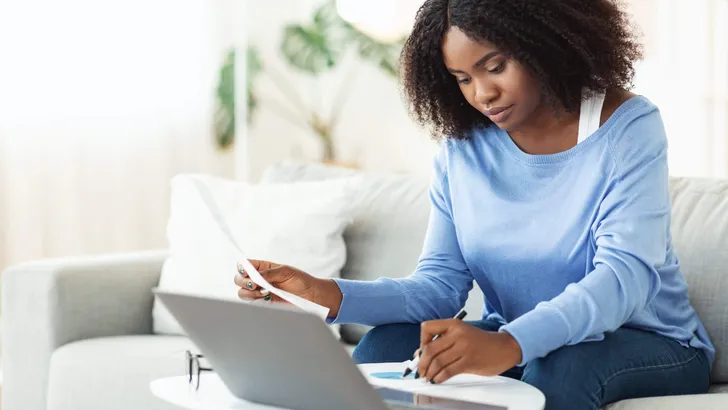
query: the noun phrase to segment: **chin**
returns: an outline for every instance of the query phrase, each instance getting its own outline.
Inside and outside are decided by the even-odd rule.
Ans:
[[[509,132],[517,128],[517,125],[510,121],[505,121],[503,122],[497,123],[493,122],[494,125],[500,129]]]
[[[517,112],[512,112],[507,116],[502,121],[496,122],[491,119],[491,122],[497,127],[505,131],[509,132],[518,129],[522,122],[518,120],[518,116],[513,114]]]

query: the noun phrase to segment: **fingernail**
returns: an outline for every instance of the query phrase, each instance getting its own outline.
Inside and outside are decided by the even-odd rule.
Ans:
[[[422,352],[420,349],[419,354],[420,358],[422,356]]]
[[[247,283],[247,287],[250,289],[254,288],[253,287],[253,285],[252,281],[248,281]]]
[[[436,384],[433,378],[432,380],[431,378],[430,383],[432,384]]]
[[[416,372],[414,377],[416,378],[414,379],[419,379],[419,373],[418,371]]]
[[[270,293],[270,291],[266,289],[261,289],[260,292],[262,295],[266,295]]]
[[[266,295],[264,298],[265,301],[270,301],[271,299],[271,295],[269,294],[270,295]]]

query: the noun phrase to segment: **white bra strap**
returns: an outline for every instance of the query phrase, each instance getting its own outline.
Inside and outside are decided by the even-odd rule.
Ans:
[[[578,143],[582,142],[595,132],[597,131],[600,125],[601,113],[606,95],[601,93],[595,95],[591,98],[582,101],[580,109]]]

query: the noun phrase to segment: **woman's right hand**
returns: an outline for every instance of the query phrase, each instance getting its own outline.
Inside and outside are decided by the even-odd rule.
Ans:
[[[267,282],[276,288],[293,294],[323,306],[328,307],[330,311],[329,316],[336,317],[343,297],[337,284],[332,280],[318,278],[290,266],[277,264],[270,261],[248,260]],[[242,265],[238,264],[238,270],[234,280],[235,284],[240,287],[237,295],[242,299],[251,300],[262,299],[275,302],[286,302],[273,294],[255,284],[245,271]]]

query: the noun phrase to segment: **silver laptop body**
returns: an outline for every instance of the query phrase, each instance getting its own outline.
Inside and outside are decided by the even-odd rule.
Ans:
[[[157,296],[179,323],[189,338],[200,350],[232,394],[245,400],[291,409],[312,410],[341,409],[384,410],[388,409],[380,395],[374,390],[328,327],[321,319],[298,308],[280,304],[264,304],[230,300],[222,300],[209,297],[171,293],[154,290]]]
[[[232,394],[247,401],[297,410],[384,410],[421,408],[483,410],[505,410],[501,407],[437,398],[431,400],[430,405],[414,405],[412,393],[372,387],[328,326],[319,318],[296,307],[275,303],[253,303],[235,300],[225,300],[207,296],[166,292],[156,289],[154,293],[176,319],[189,338],[198,348]]]

